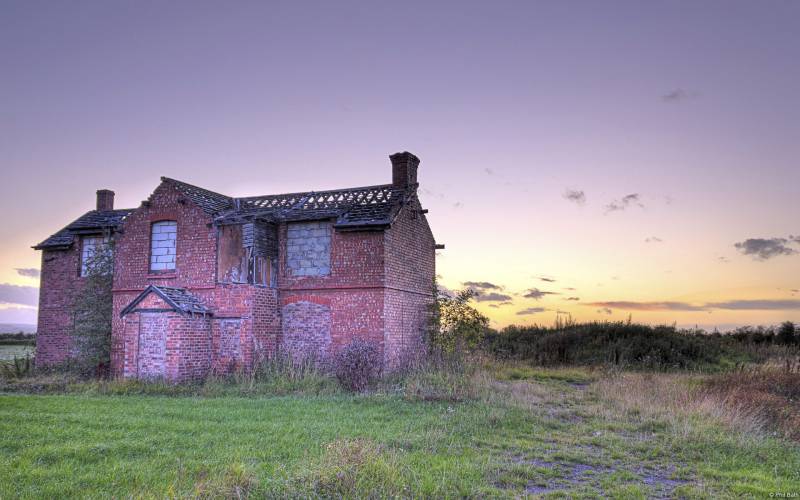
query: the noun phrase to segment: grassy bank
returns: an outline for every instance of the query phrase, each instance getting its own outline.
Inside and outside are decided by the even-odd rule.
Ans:
[[[331,388],[277,397],[267,396],[265,392],[234,393],[231,387],[202,394],[195,389],[179,397],[155,395],[172,389],[166,386],[76,384],[60,395],[0,394],[0,497],[129,496],[433,496],[606,495],[625,498],[668,496],[748,495],[761,496],[780,491],[800,491],[800,446],[774,436],[762,426],[745,428],[695,404],[710,376],[693,374],[650,374],[580,369],[549,369],[517,363],[485,363],[482,368],[459,374],[430,371],[383,383],[369,395],[349,396]]]

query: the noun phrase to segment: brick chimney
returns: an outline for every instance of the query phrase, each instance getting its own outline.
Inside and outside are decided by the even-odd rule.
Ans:
[[[96,206],[98,211],[109,211],[113,210],[114,206],[114,197],[115,193],[113,191],[106,189],[101,189],[96,192],[97,197],[96,200]]]
[[[390,155],[390,160],[392,164],[392,182],[394,186],[402,188],[417,185],[417,171],[420,159],[413,154],[406,151],[397,153]]]

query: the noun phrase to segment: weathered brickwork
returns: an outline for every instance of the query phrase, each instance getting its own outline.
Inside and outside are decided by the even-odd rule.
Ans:
[[[167,334],[171,315],[175,317],[176,313],[141,312],[139,317],[138,346],[139,350],[137,358],[136,376],[146,379],[156,379],[165,378],[167,362],[166,355],[166,346]]]
[[[234,199],[166,178],[140,208],[118,214],[104,211],[102,217],[116,217],[112,331],[111,370],[116,377],[163,378],[177,382],[201,378],[212,372],[221,373],[249,369],[282,348],[296,356],[311,357],[324,361],[355,338],[367,339],[378,347],[388,369],[422,349],[435,271],[433,236],[415,194],[418,159],[408,153],[392,155],[394,184],[311,196],[287,195],[283,198]],[[37,363],[51,364],[63,361],[72,351],[69,291],[81,289],[80,248],[60,233],[47,240],[57,242],[59,250],[44,250]],[[219,211],[261,209],[275,205],[282,211],[259,222],[259,232],[245,210],[218,219]],[[323,204],[314,208],[313,216],[285,220],[278,217],[313,199]],[[345,219],[335,213],[336,200],[369,200]],[[105,211],[113,209],[113,192],[97,199]],[[221,268],[237,267],[238,280],[217,272]],[[242,237],[224,240],[225,229]]]
[[[326,221],[316,221],[312,222],[290,223],[287,227],[286,254],[286,270],[292,276],[329,276],[331,271],[331,223]]]
[[[130,347],[137,344],[129,337],[138,335],[138,331],[130,331],[124,327],[120,312],[150,284],[186,288],[199,296],[214,290],[215,285],[216,257],[216,230],[211,226],[212,218],[169,183],[162,183],[142,206],[131,214],[124,222],[121,233],[116,237],[113,293],[112,340],[111,364],[112,373],[118,376],[135,376],[136,360],[129,357],[137,351],[130,352]],[[176,221],[175,269],[151,270],[152,224],[162,221]],[[208,347],[203,349],[208,352],[208,363],[210,363],[210,336]],[[175,369],[174,374],[182,373],[189,368]]]
[[[78,244],[67,250],[45,250],[42,254],[38,326],[36,352],[36,364],[41,367],[62,364],[73,352],[73,347],[71,306],[73,294],[79,292],[85,280],[79,276],[80,262],[80,250]]]
[[[307,300],[298,300],[285,304],[282,309],[283,332],[282,347],[296,359],[310,358],[316,360],[324,360],[328,355],[331,342],[331,309],[329,304],[318,302],[325,302],[316,297],[313,303]]]
[[[390,367],[402,363],[405,357],[414,355],[422,346],[429,320],[430,308],[433,298],[433,279],[435,275],[435,240],[417,199],[404,208],[395,220],[391,228],[384,232],[386,260],[386,282],[387,288],[384,307],[385,311],[385,362]]]
[[[171,310],[169,305],[156,295],[151,293],[137,305],[136,310],[122,317],[122,336],[125,340],[124,362],[122,370],[122,376],[152,379],[165,379],[178,382],[199,379],[207,375],[211,367],[212,356],[211,317],[196,315],[187,315]]]
[[[222,366],[236,366],[242,364],[241,347],[242,323],[241,319],[224,319],[219,321],[219,334],[214,343],[214,359]]]

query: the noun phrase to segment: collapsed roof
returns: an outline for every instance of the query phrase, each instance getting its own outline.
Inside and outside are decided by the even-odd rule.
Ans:
[[[233,224],[256,220],[271,222],[284,222],[335,219],[334,227],[344,230],[381,229],[390,226],[400,209],[416,195],[416,184],[405,187],[389,184],[322,191],[315,191],[234,198],[174,179],[162,177],[162,182],[172,185],[209,215],[216,224]],[[71,247],[76,235],[98,233],[108,230],[115,232],[134,208],[108,211],[92,210],[34,247],[36,249],[54,249]]]

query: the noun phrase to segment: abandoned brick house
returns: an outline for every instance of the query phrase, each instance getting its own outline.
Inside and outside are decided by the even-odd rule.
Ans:
[[[179,381],[200,378],[212,371],[252,366],[254,362],[281,349],[294,355],[324,359],[356,337],[374,342],[382,354],[385,368],[391,368],[406,352],[421,346],[432,296],[436,244],[417,196],[418,158],[409,152],[391,154],[392,184],[325,191],[233,198],[166,177],[137,209],[113,209],[114,192],[106,190],[97,191],[97,207],[34,247],[42,251],[41,280],[36,358],[38,365],[56,365],[77,354],[72,334],[71,292],[81,287],[87,271],[86,262],[101,246],[113,240],[114,261],[111,371],[114,376],[147,378],[158,377]]]

